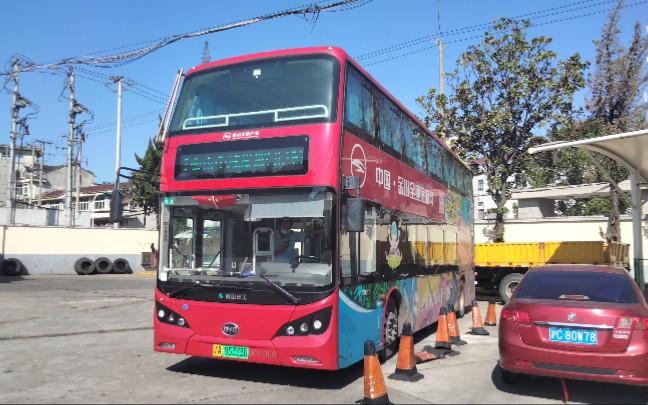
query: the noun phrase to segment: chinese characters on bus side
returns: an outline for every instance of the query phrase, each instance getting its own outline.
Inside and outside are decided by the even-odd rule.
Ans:
[[[423,203],[427,205],[434,205],[434,199],[435,190],[426,189],[422,186],[400,176],[397,176],[398,194]],[[376,174],[375,178],[378,185],[386,190],[391,190],[391,175],[390,171],[376,166]],[[442,190],[436,190],[439,197],[439,204],[438,211],[441,215],[445,213],[445,196]]]

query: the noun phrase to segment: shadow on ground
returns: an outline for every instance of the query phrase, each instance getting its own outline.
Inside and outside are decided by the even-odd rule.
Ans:
[[[333,389],[340,389],[363,377],[364,369],[362,361],[346,369],[335,371],[301,369],[278,366],[238,362],[234,361],[220,360],[196,357],[190,357],[167,368],[168,371],[235,380],[291,386],[296,386],[306,388]]]
[[[499,365],[496,365],[491,374],[491,379],[495,387],[502,392],[519,395],[558,401],[566,403],[611,404],[646,404],[646,399],[642,398],[641,388],[636,386],[597,382],[565,379],[565,386],[567,393],[566,399],[561,382],[559,378],[532,376],[523,376],[517,384],[507,384],[502,381]]]

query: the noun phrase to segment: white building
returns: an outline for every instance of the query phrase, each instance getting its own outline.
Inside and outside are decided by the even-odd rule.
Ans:
[[[71,194],[73,217],[69,217],[66,211],[66,193],[70,175],[65,165],[51,166],[42,164],[42,150],[32,146],[14,148],[15,185],[16,189],[14,207],[10,211],[9,206],[10,161],[8,145],[0,145],[0,224],[6,225],[55,226],[91,227],[112,226],[108,221],[110,210],[110,193],[114,188],[114,183],[96,184],[96,177],[92,171],[73,165],[72,181],[73,185]],[[130,206],[130,195],[124,198],[124,218],[122,227],[155,229],[157,227],[155,215],[150,215],[145,219],[142,210],[136,210]],[[125,189],[127,183],[120,185],[120,190]]]
[[[488,220],[494,220],[495,216],[494,214],[488,214],[489,210],[497,208],[497,205],[487,192],[488,184],[486,175],[482,175],[474,176],[472,181],[473,193],[474,219],[475,221]],[[505,216],[505,219],[512,219],[516,217],[517,200],[511,198],[505,205],[508,210]]]

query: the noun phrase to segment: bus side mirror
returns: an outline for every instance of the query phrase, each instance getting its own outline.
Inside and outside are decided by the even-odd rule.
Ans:
[[[346,231],[351,232],[364,232],[365,216],[365,203],[364,199],[355,197],[351,197],[346,200]]]
[[[109,222],[114,223],[121,222],[123,218],[123,197],[120,191],[116,189],[112,191],[111,196],[110,209]]]

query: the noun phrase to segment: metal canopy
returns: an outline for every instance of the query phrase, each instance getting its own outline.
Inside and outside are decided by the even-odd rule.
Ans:
[[[648,186],[648,129],[568,142],[564,141],[548,143],[527,150],[531,154],[546,151],[565,149],[571,147],[576,147],[585,150],[590,158],[605,175],[614,186],[618,188],[618,186],[595,160],[590,156],[589,151],[594,151],[607,156],[625,166],[630,171],[630,183],[633,231],[633,246],[635,279],[642,291],[645,287],[643,269],[643,255],[641,219],[642,215],[641,186]]]
[[[577,147],[601,153],[613,159],[622,164],[630,171],[636,171],[640,178],[640,182],[648,182],[648,129],[638,131],[609,135],[568,142],[564,141],[554,142],[541,145],[537,147],[529,148],[528,152],[532,154],[544,151],[562,149],[572,147]]]

